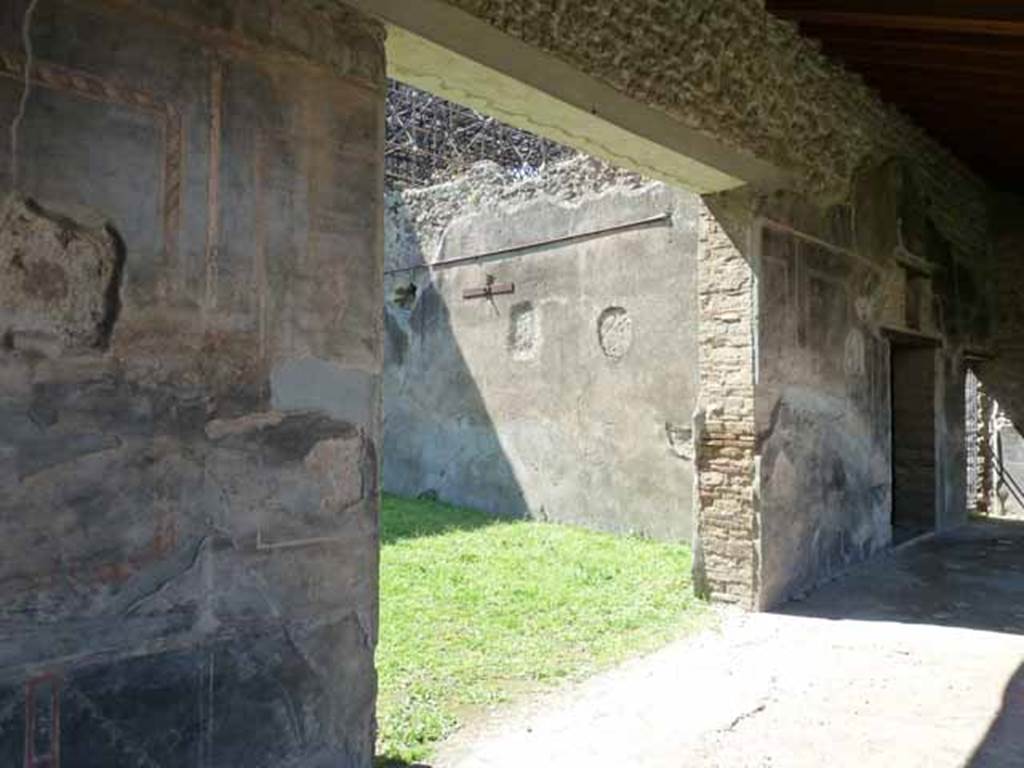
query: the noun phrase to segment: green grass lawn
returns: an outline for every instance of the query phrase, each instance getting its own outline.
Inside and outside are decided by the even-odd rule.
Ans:
[[[616,537],[565,526],[525,521],[498,521],[484,514],[429,501],[383,497],[381,513],[381,636],[376,658],[379,672],[378,745],[382,766],[424,759],[434,744],[454,730],[474,710],[547,685],[583,677],[627,657],[653,649],[707,622],[711,612],[693,596],[690,581],[690,548],[628,537]]]

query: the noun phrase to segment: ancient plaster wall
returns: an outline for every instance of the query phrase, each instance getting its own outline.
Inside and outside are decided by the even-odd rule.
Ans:
[[[891,537],[889,331],[926,336],[937,348],[935,459],[942,479],[935,495],[940,528],[964,520],[963,370],[965,350],[986,347],[992,339],[991,285],[986,281],[992,235],[988,189],[966,167],[881,101],[860,80],[829,61],[794,26],[770,16],[758,0],[696,0],[674,3],[531,0],[443,0],[444,10],[461,9],[464,31],[480,21],[645,105],[653,105],[679,123],[773,165],[789,176],[705,200],[715,221],[707,227],[706,272],[714,281],[699,289],[750,328],[751,363],[728,406],[729,387],[710,381],[701,414],[708,420],[712,404],[723,414],[715,428],[727,455],[709,451],[706,479],[698,458],[701,513],[697,533],[714,520],[720,493],[703,491],[731,476],[738,491],[721,528],[708,527],[699,574],[712,594],[769,606],[887,547]],[[718,348],[747,342],[720,325],[701,337],[701,360],[729,357]],[[743,405],[744,387],[753,387],[755,442],[749,456],[744,449],[750,431]],[[462,51],[457,34],[444,39],[447,46],[471,59],[473,45]],[[500,87],[491,94],[471,93],[482,106],[500,99]],[[713,579],[713,572],[738,574],[743,586]],[[530,71],[518,59],[501,72]],[[595,136],[582,129],[579,143],[594,142]],[[424,1],[424,14],[440,4]],[[734,254],[747,264],[748,280]],[[627,168],[641,161],[623,156]]]
[[[760,322],[758,386],[758,429],[761,453],[761,508],[763,525],[764,601],[770,605],[855,561],[864,559],[889,544],[889,469],[887,396],[888,388],[886,346],[864,315],[872,272],[848,254],[768,224],[760,230]]]
[[[587,159],[550,169],[537,179],[512,186],[493,166],[478,167],[463,179],[394,197],[389,208],[389,264],[393,269],[492,252],[525,244],[557,241],[469,264],[389,274],[386,284],[387,308],[383,487],[409,496],[433,490],[444,500],[504,515],[520,515],[673,539],[690,539],[693,513],[692,421],[697,385],[695,264],[697,199]],[[513,286],[515,292],[466,300],[463,292],[488,286]],[[649,221],[669,212],[672,220]],[[618,232],[600,231],[631,224]]]
[[[0,536],[0,764],[37,766],[48,752],[66,765],[367,766],[372,758],[377,551],[377,460],[379,421],[383,56],[379,30],[349,14],[306,11],[297,3],[39,1],[30,27],[33,61],[22,115],[22,17],[29,3],[18,0],[0,9],[0,126],[20,122],[16,154],[0,151],[4,199],[0,217]]]
[[[989,319],[975,271],[961,269],[921,205],[912,167],[891,161],[862,174],[849,201],[828,208],[797,196],[733,193],[708,199],[710,210],[756,279],[756,299],[750,302],[737,276],[708,272],[709,285],[702,279],[701,292],[736,285],[737,307],[751,306],[742,322],[753,321],[755,353],[754,375],[755,433],[753,503],[745,505],[733,522],[755,532],[751,537],[732,532],[727,540],[746,552],[751,540],[759,547],[759,569],[752,583],[759,605],[771,606],[886,548],[891,541],[892,465],[891,447],[890,345],[893,335],[933,347],[937,371],[932,403],[935,428],[934,462],[940,469],[935,501],[938,528],[953,526],[966,519],[963,350],[975,339],[984,337]],[[705,335],[702,328],[702,360],[722,333]]]

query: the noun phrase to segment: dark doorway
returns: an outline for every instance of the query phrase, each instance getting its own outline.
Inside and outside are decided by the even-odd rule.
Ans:
[[[893,336],[890,340],[891,356],[892,522],[895,545],[936,529],[936,438],[935,417],[936,356],[934,346],[918,339],[906,341]]]

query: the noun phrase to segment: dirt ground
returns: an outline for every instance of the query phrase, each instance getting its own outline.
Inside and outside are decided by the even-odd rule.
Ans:
[[[747,615],[724,610],[720,629],[685,640],[568,689],[493,714],[460,732],[442,747],[433,765],[439,768],[701,767],[744,768],[778,767],[995,768],[1024,767],[1024,525],[984,523],[915,544],[861,568],[775,613]]]

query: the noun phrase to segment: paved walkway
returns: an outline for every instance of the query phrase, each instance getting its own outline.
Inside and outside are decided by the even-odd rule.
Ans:
[[[776,614],[725,613],[720,631],[706,633],[464,730],[443,747],[434,765],[440,768],[569,768],[794,767],[867,768],[1024,767],[1024,526],[983,524],[914,545],[831,584]]]

